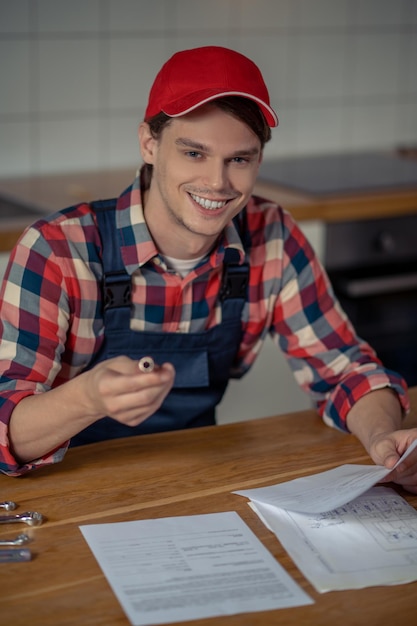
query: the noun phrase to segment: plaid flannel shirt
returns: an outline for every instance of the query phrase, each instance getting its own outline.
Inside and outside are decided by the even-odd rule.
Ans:
[[[158,252],[147,228],[142,208],[139,177],[118,199],[116,218],[122,241],[121,252],[127,270],[132,276],[132,309],[131,328],[137,331],[199,332],[217,325],[222,317],[218,297],[225,249],[232,246],[239,251],[241,263],[247,258],[250,264],[250,278],[247,301],[242,314],[242,339],[232,377],[240,377],[252,366],[268,333],[282,349],[299,385],[311,395],[326,423],[346,431],[346,414],[356,401],[371,390],[389,386],[398,392],[404,411],[409,410],[405,383],[400,376],[383,368],[370,346],[356,336],[354,330],[334,297],[328,278],[312,248],[289,214],[272,202],[253,196],[246,206],[245,249],[234,223],[228,225],[212,253],[184,278],[169,270]],[[82,203],[40,220],[25,231],[13,252],[0,293],[0,471],[14,476],[63,458],[69,442],[44,457],[21,466],[13,456],[8,437],[8,423],[15,405],[28,395],[42,393],[64,383],[84,370],[100,347],[104,332],[101,302],[101,243],[94,215],[88,203]]]

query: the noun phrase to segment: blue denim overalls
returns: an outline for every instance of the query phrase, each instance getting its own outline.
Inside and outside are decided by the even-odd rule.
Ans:
[[[233,249],[226,249],[222,286],[219,296],[222,301],[222,323],[213,328],[199,333],[144,332],[130,330],[131,306],[130,302],[131,278],[126,271],[120,252],[120,236],[116,226],[115,213],[116,199],[92,203],[97,217],[102,242],[104,282],[103,289],[104,312],[104,340],[100,350],[89,365],[88,369],[106,359],[121,355],[139,359],[144,356],[152,356],[157,365],[169,360],[174,366],[176,371],[174,386],[158,411],[136,427],[126,426],[108,417],[102,418],[71,439],[71,447],[103,440],[142,434],[210,425],[215,424],[215,406],[221,401],[230,377],[230,369],[236,357],[242,334],[241,314],[246,298],[249,270],[248,264],[238,265],[238,251]]]

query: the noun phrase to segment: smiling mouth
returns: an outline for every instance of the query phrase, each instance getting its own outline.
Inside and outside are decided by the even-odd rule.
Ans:
[[[190,195],[195,202],[203,208],[205,209],[212,210],[216,210],[222,208],[226,205],[228,201],[216,201],[210,200],[206,198],[201,197],[192,193],[190,193]]]

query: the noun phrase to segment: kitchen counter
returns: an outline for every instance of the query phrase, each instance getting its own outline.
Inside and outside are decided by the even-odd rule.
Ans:
[[[350,180],[350,189],[338,181],[341,191],[329,185],[330,192],[316,184],[316,190],[298,184],[295,176],[291,184],[287,184],[296,165],[303,178],[308,172],[313,181],[318,181],[320,174],[325,181],[330,181],[332,172],[328,165],[337,162],[337,156],[313,157],[270,160],[262,163],[259,179],[255,188],[255,193],[278,203],[291,213],[298,221],[312,221],[331,222],[364,219],[373,219],[417,213],[417,168],[417,160],[401,160],[393,153],[388,158],[382,170],[379,164],[372,186],[356,188]],[[53,212],[79,202],[116,196],[133,181],[135,169],[120,169],[5,179],[0,179],[0,197],[8,198],[19,202],[23,209],[14,216],[0,214],[0,250],[5,252],[11,249],[24,228],[40,215]],[[380,161],[381,153],[368,153],[368,160],[361,169],[362,179],[367,171],[371,174],[372,154]],[[376,174],[383,179],[380,186],[375,181]],[[344,173],[348,168],[344,166],[340,169]],[[310,164],[317,168],[314,172]],[[353,160],[356,155],[349,155]]]
[[[417,212],[417,150],[403,150],[369,151],[311,155],[266,160],[261,164],[257,189],[260,194],[278,202],[291,212],[297,220],[320,220],[324,222],[334,222],[391,217]]]
[[[3,217],[0,212],[0,251],[6,252],[11,250],[24,228],[40,216],[54,212],[82,201],[88,201],[118,196],[133,180],[135,173],[134,169],[111,170],[79,172],[75,172],[67,174],[56,174],[18,178],[0,179],[0,198],[8,199],[13,202],[18,201],[21,205],[21,209],[13,216]]]
[[[391,217],[417,213],[417,187],[413,190],[400,190],[372,191],[346,195],[312,196],[291,190],[268,181],[259,180],[256,186],[256,192],[260,195],[278,203],[291,213],[297,221],[319,220],[325,222],[335,222],[366,219],[376,219],[384,217]]]

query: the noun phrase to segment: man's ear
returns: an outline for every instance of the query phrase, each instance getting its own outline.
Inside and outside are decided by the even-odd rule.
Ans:
[[[139,142],[140,149],[142,157],[145,163],[149,164],[153,164],[155,155],[156,139],[153,137],[148,123],[142,122],[139,126],[138,132]]]

